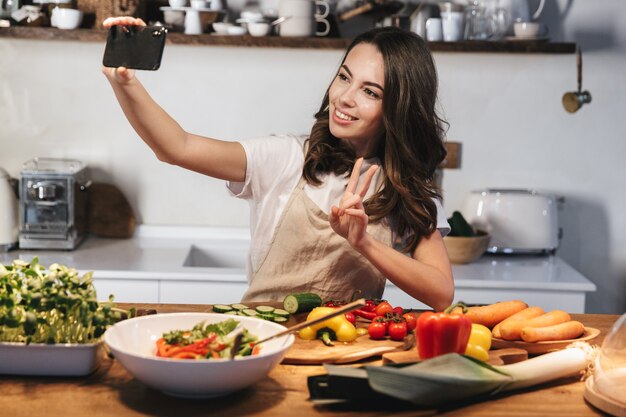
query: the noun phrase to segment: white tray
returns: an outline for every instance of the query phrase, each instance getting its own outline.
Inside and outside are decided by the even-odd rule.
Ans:
[[[82,376],[90,374],[97,368],[104,354],[101,349],[102,342],[91,344],[31,344],[0,342],[0,374],[22,375],[57,376]]]

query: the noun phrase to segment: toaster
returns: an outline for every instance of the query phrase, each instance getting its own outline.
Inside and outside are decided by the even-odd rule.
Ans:
[[[543,193],[535,190],[523,189],[484,189],[471,192],[464,202],[461,212],[467,221],[475,228],[486,231],[491,237],[487,252],[493,253],[522,254],[554,254],[558,248],[561,236],[561,231],[558,224],[558,209],[557,205],[561,200],[551,193]]]

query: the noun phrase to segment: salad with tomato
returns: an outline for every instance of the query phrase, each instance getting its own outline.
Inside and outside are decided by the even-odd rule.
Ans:
[[[221,322],[207,324],[203,321],[195,325],[192,329],[184,330],[175,330],[165,333],[156,341],[156,356],[165,358],[186,359],[215,359],[230,358],[232,350],[236,348],[235,357],[240,357],[259,354],[260,347],[253,344],[258,340],[258,336],[252,335],[246,328],[242,329],[243,336],[238,346],[234,346],[235,337],[227,338],[226,336],[236,328],[239,323],[236,319],[229,319]]]

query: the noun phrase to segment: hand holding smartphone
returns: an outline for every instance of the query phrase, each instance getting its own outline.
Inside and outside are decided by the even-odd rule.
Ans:
[[[110,27],[108,34],[103,60],[104,67],[125,67],[130,69],[143,70],[158,70],[160,66],[166,39],[167,29],[161,26],[126,26],[116,25]]]

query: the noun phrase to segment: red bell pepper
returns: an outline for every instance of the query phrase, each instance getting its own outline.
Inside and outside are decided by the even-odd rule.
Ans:
[[[465,352],[471,331],[472,323],[470,319],[463,314],[448,314],[456,307],[462,307],[464,314],[468,308],[462,303],[457,303],[447,308],[443,313],[425,312],[420,315],[417,321],[416,330],[418,345],[418,352],[421,359],[426,359],[448,353],[457,353],[462,354]]]

